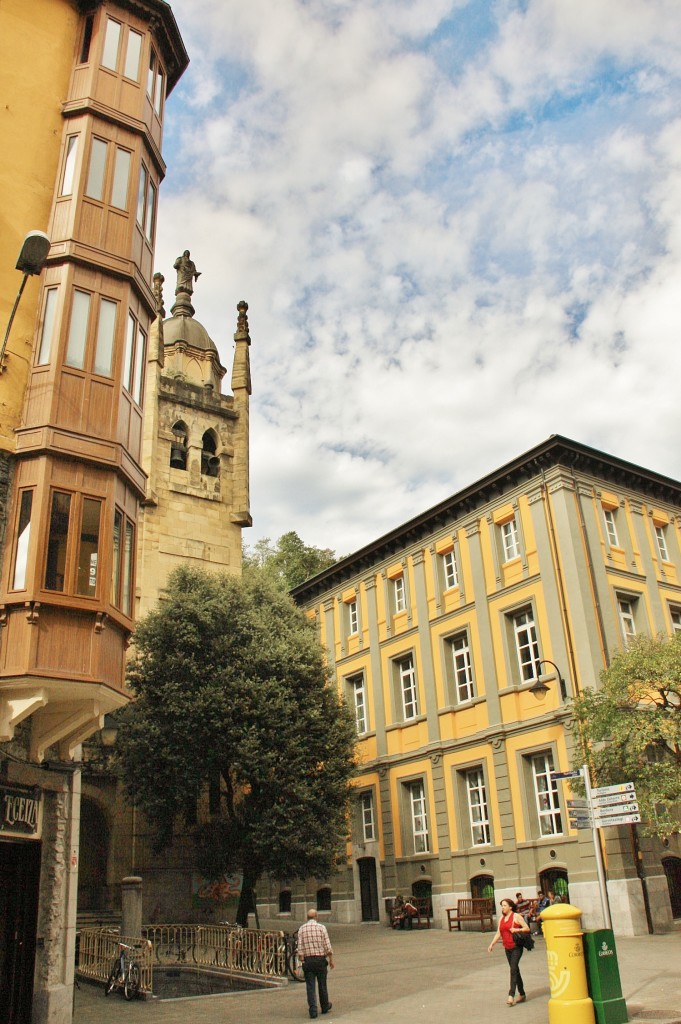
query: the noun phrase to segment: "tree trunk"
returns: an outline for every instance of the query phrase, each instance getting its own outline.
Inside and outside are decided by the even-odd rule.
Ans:
[[[254,900],[255,896],[255,886],[260,875],[260,871],[250,864],[244,867],[243,874],[243,878],[236,918],[237,924],[243,927],[247,927],[248,923],[248,915],[255,910]]]

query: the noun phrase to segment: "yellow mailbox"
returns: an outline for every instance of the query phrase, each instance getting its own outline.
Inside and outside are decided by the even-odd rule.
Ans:
[[[551,997],[548,1004],[549,1024],[595,1024],[593,1001],[589,998],[581,923],[581,910],[568,904],[557,904],[549,907],[540,914],[546,945]]]

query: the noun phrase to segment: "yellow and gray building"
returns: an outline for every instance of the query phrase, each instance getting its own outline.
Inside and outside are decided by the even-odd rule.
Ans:
[[[280,878],[264,899],[270,912],[299,916],[312,903],[339,921],[379,920],[384,914],[385,900],[398,892],[431,897],[435,924],[446,923],[445,909],[470,896],[535,895],[538,887],[558,889],[583,910],[587,924],[600,926],[600,901],[591,831],[575,831],[568,822],[567,784],[551,777],[579,761],[570,725],[569,699],[585,687],[595,687],[612,654],[633,634],[681,631],[681,483],[557,435],[540,445],[297,587],[293,597],[316,621],[338,683],[356,717],[361,768],[354,782],[347,867],[332,878],[299,884]],[[647,932],[646,902],[652,927],[662,931],[681,915],[681,846],[678,835],[662,845],[623,825],[602,831],[614,928],[620,935]],[[542,702],[531,689],[541,675],[549,689]]]

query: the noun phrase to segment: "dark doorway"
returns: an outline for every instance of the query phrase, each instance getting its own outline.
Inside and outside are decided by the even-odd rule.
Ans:
[[[41,856],[41,844],[37,841],[0,842],[0,989],[3,993],[3,1004],[0,1008],[0,1024],[31,1024],[33,983]]]
[[[80,861],[78,885],[78,912],[107,910],[107,869],[109,838],[109,830],[105,816],[99,807],[93,800],[83,797],[81,801],[80,852]]]
[[[429,879],[419,879],[412,884],[412,896],[425,900],[425,904],[428,918],[433,918],[432,901],[432,881]]]
[[[546,895],[552,890],[556,897],[560,897],[561,902],[565,903],[569,903],[568,875],[566,870],[557,868],[555,869],[548,869],[540,873],[539,880],[541,889]]]
[[[673,919],[681,918],[681,858],[673,857],[664,858],[662,862],[667,880],[669,891]]]
[[[379,921],[379,915],[376,866],[375,858],[366,857],[358,860],[362,921]]]
[[[494,887],[494,878],[490,875],[478,875],[470,879],[470,889],[472,898],[485,898],[489,899],[494,903],[495,894]]]

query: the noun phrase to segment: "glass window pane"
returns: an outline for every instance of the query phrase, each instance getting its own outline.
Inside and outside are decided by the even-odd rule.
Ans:
[[[77,571],[76,592],[81,595],[94,597],[96,593],[100,523],[101,501],[84,497],[83,502]]]
[[[131,154],[127,150],[117,149],[115,158],[112,190],[111,197],[111,205],[121,209],[127,209],[128,199],[128,189]]]
[[[50,288],[46,294],[42,327],[37,365],[42,365],[48,363],[50,358],[51,346],[54,329],[57,301],[57,288]]]
[[[139,71],[142,37],[139,33],[129,30],[127,46],[124,70],[124,76],[137,81],[139,76]]]
[[[154,230],[155,226],[156,194],[156,189],[151,179],[149,182],[145,220],[145,235],[149,241],[153,241]]]
[[[152,48],[150,55],[147,82],[147,93],[149,97],[153,99],[153,92],[155,80],[156,56]]]
[[[115,71],[117,67],[119,43],[120,41],[121,25],[111,19],[107,19],[107,23],[102,60],[102,66]]]
[[[50,517],[45,579],[45,590],[63,591],[65,583],[66,557],[71,501],[71,494],[54,491],[52,498],[52,504]]]
[[[27,561],[30,533],[32,502],[33,491],[22,491],[17,535],[17,541],[12,589],[25,589]]]
[[[132,581],[133,569],[134,547],[133,541],[134,537],[134,530],[132,524],[126,521],[125,528],[125,542],[123,566],[123,589],[121,605],[122,611],[130,617],[132,614]]]
[[[66,361],[67,365],[83,369],[86,343],[91,295],[75,290],[73,298]]]
[[[123,377],[123,385],[130,393],[132,382],[131,378],[133,350],[136,330],[136,322],[133,317],[129,313],[128,320],[128,326],[124,356]]]
[[[94,372],[106,376],[111,376],[111,371],[117,308],[117,303],[106,299],[101,299],[100,306],[96,352],[95,357]]]
[[[114,517],[113,542],[113,569],[110,601],[113,605],[118,607],[120,600],[121,557],[121,547],[122,513],[116,509]]]
[[[164,76],[162,71],[159,66],[156,76],[156,80],[154,100],[154,108],[158,116],[161,116],[162,105],[164,93]]]
[[[67,142],[65,162],[64,163],[64,171],[60,195],[63,196],[72,194],[77,151],[78,135],[68,136]]]
[[[79,63],[86,63],[89,58],[90,49],[92,37],[94,19],[94,15],[88,15],[85,20],[81,50],[79,59]]]
[[[144,226],[144,218],[145,202],[147,190],[147,179],[148,175],[145,167],[142,164],[140,171],[139,191],[138,195],[137,214],[136,219],[141,228]]]
[[[102,200],[103,194],[104,180],[106,163],[107,147],[107,143],[99,139],[93,138],[91,148],[89,170],[85,193],[89,197],[98,200]]]
[[[142,405],[141,401],[144,376],[144,365],[146,346],[146,336],[140,329],[138,331],[135,354],[135,362],[134,389],[133,396],[138,405]]]

